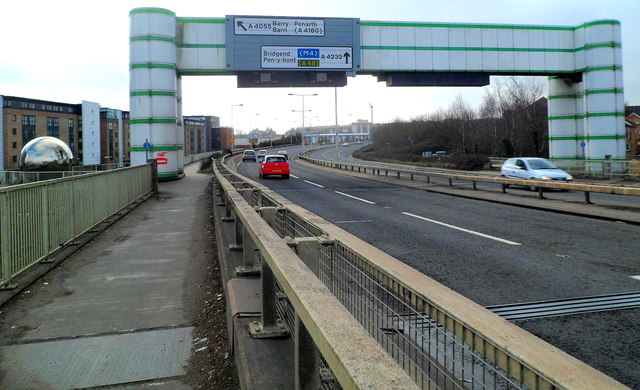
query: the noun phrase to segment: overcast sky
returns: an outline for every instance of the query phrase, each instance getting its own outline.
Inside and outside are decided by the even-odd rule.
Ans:
[[[109,2],[59,0],[58,1],[1,1],[0,13],[0,94],[79,104],[83,100],[98,102],[101,106],[129,110],[129,79],[128,64],[129,10],[138,7],[158,7],[170,9],[180,17],[223,17],[227,15],[301,16],[316,17],[352,17],[364,20],[438,22],[455,22],[576,26],[597,19],[616,19],[621,20],[625,101],[632,105],[640,105],[640,24],[638,20],[639,0],[470,0],[380,0],[352,1],[348,0],[296,1],[192,1],[115,1]],[[313,110],[305,117],[306,126],[334,124],[334,88],[280,88],[266,89],[236,88],[235,77],[223,76],[183,77],[183,115],[219,115],[223,125],[231,125],[231,104],[244,104],[234,109],[233,124],[239,129],[273,127],[279,134],[301,123],[301,115],[291,110],[301,110],[301,98],[286,95],[315,93],[319,96],[305,98],[305,109]],[[339,123],[345,124],[358,119],[370,119],[370,104],[374,105],[374,122],[388,122],[396,118],[407,119],[447,107],[459,93],[473,107],[479,106],[485,88],[388,88],[367,75],[349,79],[348,87],[338,89]]]

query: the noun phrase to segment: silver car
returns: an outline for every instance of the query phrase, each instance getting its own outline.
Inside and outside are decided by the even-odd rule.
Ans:
[[[544,158],[532,157],[520,157],[518,158],[511,158],[505,161],[501,167],[501,175],[510,178],[527,179],[544,180],[568,182],[574,180],[571,175],[555,166],[554,164]],[[534,186],[529,186],[533,191],[537,188]]]
[[[264,158],[267,154],[267,150],[259,150],[257,153],[257,158],[259,161],[262,157],[263,160]]]

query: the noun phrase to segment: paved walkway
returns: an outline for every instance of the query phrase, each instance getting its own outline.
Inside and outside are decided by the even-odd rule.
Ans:
[[[186,176],[183,180],[161,183],[159,194],[140,205],[0,309],[0,389],[6,390],[87,388],[119,385],[117,389],[136,389],[149,386],[155,390],[175,390],[192,389],[185,382],[185,368],[194,349],[192,301],[196,299],[202,274],[195,265],[208,261],[212,253],[204,227],[209,216],[206,189],[211,176],[196,174],[199,163],[186,167]]]

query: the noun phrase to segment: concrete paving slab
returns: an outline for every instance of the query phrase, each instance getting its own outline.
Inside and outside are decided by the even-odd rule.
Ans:
[[[44,389],[69,389],[105,386],[185,375],[184,367],[190,355],[192,344],[191,327],[133,333],[13,345],[0,347],[0,369],[6,374],[0,380],[0,388],[7,390]]]

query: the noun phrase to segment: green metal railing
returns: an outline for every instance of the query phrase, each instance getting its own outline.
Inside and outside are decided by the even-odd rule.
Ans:
[[[0,188],[0,288],[9,286],[13,277],[46,258],[57,249],[71,242],[80,235],[117,212],[124,207],[152,190],[153,165],[148,164],[140,166],[87,174],[65,178]]]
[[[217,152],[210,151],[210,152],[201,153],[197,154],[193,154],[184,156],[183,161],[184,165],[186,165],[203,159],[212,156],[212,155]]]

